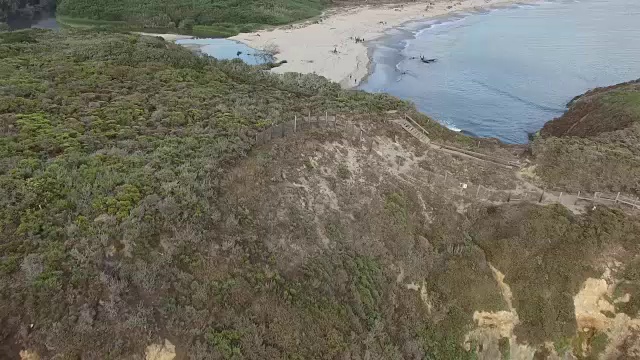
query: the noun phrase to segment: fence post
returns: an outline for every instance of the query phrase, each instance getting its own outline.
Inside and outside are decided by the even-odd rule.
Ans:
[[[620,196],[620,192],[618,192],[616,198],[615,199],[615,203],[617,203]]]
[[[328,111],[325,111],[325,126],[328,127]]]
[[[297,115],[295,115],[294,118],[294,133],[297,132]]]
[[[545,191],[543,188],[541,195],[539,199],[539,203],[541,203],[542,202],[544,198]]]
[[[561,191],[558,198],[558,201],[561,205],[562,203],[562,198],[563,192]]]

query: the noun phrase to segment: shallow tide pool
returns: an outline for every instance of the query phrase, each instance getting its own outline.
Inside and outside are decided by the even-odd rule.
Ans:
[[[190,48],[198,49],[203,53],[221,60],[229,60],[238,58],[250,65],[258,65],[268,63],[273,61],[272,56],[252,48],[242,43],[227,39],[201,38],[203,39],[187,39],[177,40],[176,43]]]

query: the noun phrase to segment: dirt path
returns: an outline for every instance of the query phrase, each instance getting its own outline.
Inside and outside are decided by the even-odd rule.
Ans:
[[[606,198],[590,198],[580,197],[579,194],[574,194],[561,192],[557,195],[547,192],[529,181],[522,176],[522,165],[519,160],[515,158],[511,159],[497,158],[489,155],[458,148],[451,146],[432,142],[428,136],[428,132],[412,119],[405,115],[405,118],[397,119],[390,121],[399,125],[419,141],[433,149],[460,157],[484,163],[488,163],[510,169],[518,169],[515,175],[523,189],[517,190],[495,190],[500,191],[507,192],[513,195],[522,195],[527,192],[532,193],[540,193],[541,199],[537,202],[543,205],[558,203],[564,206],[576,214],[584,213],[588,207],[600,205],[610,206],[619,202]],[[635,206],[631,210],[635,210]]]

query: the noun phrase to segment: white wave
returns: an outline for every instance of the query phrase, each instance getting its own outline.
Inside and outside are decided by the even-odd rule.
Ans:
[[[454,125],[447,123],[443,124],[450,130],[451,130],[455,132],[462,132],[462,129],[459,128]]]

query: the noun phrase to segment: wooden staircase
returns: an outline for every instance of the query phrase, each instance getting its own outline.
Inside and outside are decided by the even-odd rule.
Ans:
[[[419,125],[409,117],[405,116],[406,118],[393,120],[391,121],[399,125],[408,132],[416,138],[422,142],[428,145],[432,142],[431,141],[428,136],[428,132]]]
[[[432,142],[428,136],[430,134],[423,127],[410,117],[406,113],[402,119],[391,120],[391,122],[396,123],[413,136],[423,143],[435,149],[471,159],[492,163],[509,168],[521,168],[522,164],[517,159],[504,159],[488,155],[454,147],[449,145],[441,144]]]

